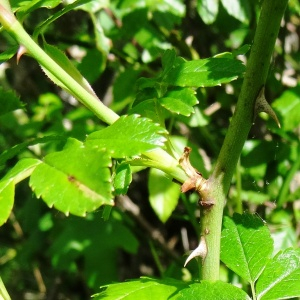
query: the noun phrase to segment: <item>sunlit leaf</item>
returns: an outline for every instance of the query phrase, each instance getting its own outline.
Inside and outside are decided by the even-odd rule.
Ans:
[[[234,214],[233,219],[226,217],[224,219],[221,243],[221,260],[232,270],[237,274],[246,280],[251,283],[255,282],[267,263],[273,251],[273,240],[271,239],[269,229],[257,215],[243,214],[244,215]]]
[[[197,3],[197,10],[204,23],[208,24],[212,24],[215,21],[218,14],[219,6],[219,0],[198,0]]]
[[[88,212],[92,211],[104,204],[112,205],[112,187],[109,168],[111,164],[111,160],[108,154],[104,151],[100,151],[86,147],[80,142],[74,139],[69,139],[63,151],[49,154],[44,158],[44,162],[35,169],[30,179],[30,185],[38,197],[42,197],[45,202],[51,207],[53,206],[66,214],[74,214],[79,216],[83,216]]]
[[[110,153],[112,157],[119,158],[138,155],[144,152],[163,146],[166,139],[165,137],[166,131],[157,124],[153,123],[150,119],[142,118],[137,115],[121,116],[115,123],[104,129],[93,133],[89,135],[86,141],[86,145],[99,148],[100,149],[105,149]]]
[[[15,187],[13,180],[1,180],[0,183],[0,226],[4,224],[7,220],[8,219],[12,209],[14,201],[14,197]]]
[[[175,67],[163,77],[162,81],[170,85],[183,87],[187,86],[196,87],[206,87],[219,85],[223,83],[227,83],[238,78],[238,77],[242,75],[245,70],[245,67],[241,61],[233,59],[227,58],[208,58],[210,59],[195,60],[181,63],[181,64]]]
[[[242,22],[248,24],[251,16],[251,8],[248,0],[221,0],[222,4],[229,15],[233,16],[233,17]]]
[[[159,280],[145,277],[137,280],[134,280],[122,283],[111,284],[104,287],[104,291],[98,294],[94,295],[94,300],[113,300],[118,299],[131,300],[142,299],[146,300],[155,299],[155,300],[178,299],[177,293],[188,285],[182,281],[177,280],[173,279],[169,279]]]
[[[201,299],[210,300],[217,300],[215,299],[222,300],[234,299],[243,300],[252,300],[246,293],[246,292],[239,288],[227,283],[220,281],[210,282],[212,281],[201,281],[201,283],[196,283],[192,284],[187,288],[180,291],[180,296],[175,299],[182,300],[197,300]]]
[[[176,206],[177,205],[180,193],[180,186],[173,182],[171,178],[167,178],[165,174],[161,171],[156,169],[151,169],[149,176],[148,186],[149,192],[149,198],[151,206],[160,220],[165,223],[168,220]]]
[[[179,114],[186,116],[190,116],[194,111],[193,106],[197,104],[198,102],[197,97],[196,99],[195,92],[191,89],[185,88],[183,89],[178,89],[172,90],[166,93],[163,97],[158,99],[158,102],[165,108],[170,111],[174,113]]]
[[[300,297],[300,249],[293,249],[289,248],[284,251],[279,252],[267,265],[256,284],[257,298],[259,300],[288,299],[296,297]]]

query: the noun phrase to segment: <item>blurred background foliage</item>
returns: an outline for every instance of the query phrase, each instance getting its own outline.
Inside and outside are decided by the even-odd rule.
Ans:
[[[197,275],[197,264],[192,262],[187,269],[183,267],[184,253],[197,245],[199,214],[196,194],[179,194],[159,172],[136,169],[127,196],[119,196],[107,221],[102,208],[84,218],[68,216],[50,209],[30,192],[27,181],[18,185],[13,212],[8,222],[0,228],[0,274],[13,299],[86,299],[93,293],[98,292],[99,286],[111,282],[147,275],[188,280]],[[161,71],[161,54],[168,49],[175,49],[177,54],[188,60],[210,57],[216,55],[237,55],[246,53],[252,42],[261,1],[239,0],[154,0],[110,0],[79,1],[72,6],[72,1],[15,1],[10,2],[28,32],[63,50],[89,82],[103,102],[120,114],[126,114],[134,105],[134,101],[139,98],[137,81],[140,77],[153,78]],[[266,85],[266,96],[279,117],[281,129],[263,113],[256,119],[243,150],[229,193],[225,214],[247,211],[257,214],[266,221],[273,235],[276,250],[299,245],[300,225],[300,95],[299,72],[300,6],[298,0],[290,0],[282,23]],[[9,101],[21,101],[19,110],[11,112],[9,107],[0,111],[0,152],[28,140],[30,145],[13,158],[0,165],[1,178],[21,157],[42,157],[48,153],[61,149],[68,136],[84,140],[86,135],[104,126],[97,118],[73,98],[51,83],[34,60],[26,56],[16,61],[17,44],[6,32],[0,32],[0,80],[1,108]],[[172,135],[172,144],[180,153],[186,144],[193,148],[191,161],[205,176],[209,174],[220,150],[241,86],[241,79],[222,86],[197,90],[196,95],[199,102],[190,118],[168,114],[166,126]],[[167,214],[159,213],[156,195],[166,187],[170,188]],[[228,282],[244,284],[223,266],[221,277]],[[48,135],[58,136],[54,143],[36,144],[34,139]],[[247,54],[238,57],[246,62]]]

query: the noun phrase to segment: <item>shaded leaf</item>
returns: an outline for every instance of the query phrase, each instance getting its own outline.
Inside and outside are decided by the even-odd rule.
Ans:
[[[153,209],[158,217],[162,222],[166,222],[169,218],[177,205],[179,199],[180,193],[180,185],[173,182],[171,178],[167,178],[165,173],[157,169],[151,169],[150,171],[148,184],[150,205]]]
[[[181,300],[197,300],[201,299],[210,300],[217,300],[215,299],[222,300],[234,299],[243,300],[251,300],[251,298],[241,289],[230,284],[220,281],[213,281],[215,282],[207,281],[201,281],[200,283],[196,283],[192,284],[187,288],[180,291],[180,296],[176,299]]]
[[[249,214],[238,215],[240,214],[234,214],[233,219],[226,217],[224,219],[221,243],[221,260],[232,270],[237,274],[249,282],[254,283],[264,268],[273,251],[273,240],[271,239],[269,230],[258,216]]]
[[[8,160],[19,154],[22,150],[27,149],[28,146],[45,143],[49,142],[60,141],[65,141],[66,139],[66,137],[60,136],[45,136],[47,137],[37,138],[33,140],[27,141],[20,144],[16,145],[11,148],[6,150],[0,154],[0,165],[2,165]]]
[[[296,297],[300,297],[300,249],[293,249],[289,248],[284,251],[280,251],[267,265],[264,271],[261,275],[256,284],[257,298],[259,300],[290,299]]]
[[[173,299],[177,299],[177,292],[184,288],[188,285],[182,281],[177,280],[173,279],[169,279],[159,280],[150,278],[142,277],[143,278],[122,283],[118,283],[105,286],[105,290],[98,294],[94,295],[95,300],[105,299],[106,300],[114,300],[119,299],[134,300],[139,299],[148,300],[153,299],[158,300]]]
[[[181,64],[175,67],[163,77],[162,81],[167,84],[175,86],[179,86],[186,87],[184,86],[197,87],[206,87],[219,85],[223,83],[227,83],[238,78],[238,77],[242,75],[245,70],[245,67],[241,61],[228,58],[207,58],[209,59],[195,60],[181,63]]]
[[[117,195],[126,194],[130,184],[132,180],[132,174],[130,166],[126,163],[121,163],[116,169],[116,174],[114,178],[114,184],[115,194]]]
[[[138,241],[128,227],[123,224],[122,215],[113,210],[109,222],[104,221],[100,213],[90,214],[85,218],[80,218],[72,216],[64,221],[64,225],[62,229],[58,234],[48,251],[52,258],[52,262],[56,269],[66,272],[71,272],[78,263],[78,260],[82,260],[81,271],[85,278],[87,284],[94,289],[99,289],[99,286],[117,280],[118,276],[118,257],[120,249],[133,254],[137,252],[138,248]]]
[[[8,49],[7,50],[0,53],[0,63],[4,62],[8,60],[14,56],[17,52],[19,48],[18,44],[17,46],[13,46]]]
[[[100,149],[107,149],[111,156],[116,158],[120,158],[138,155],[144,152],[163,146],[166,139],[164,136],[167,133],[165,129],[154,123],[150,119],[142,118],[137,115],[121,116],[116,122],[104,129],[93,133],[89,135],[86,141],[86,145],[99,148]]]
[[[43,163],[38,166],[34,171],[30,179],[30,185],[34,191],[38,198],[40,195],[49,207],[53,206],[66,214],[72,213],[79,216],[83,216],[88,212],[92,211],[104,204],[113,204],[112,199],[112,186],[110,176],[111,159],[105,151],[100,151],[86,147],[80,142],[74,139],[69,139],[63,151],[52,153],[46,156]]]
[[[198,0],[197,3],[197,9],[198,13],[206,25],[207,24],[211,24],[215,21],[218,14],[219,6],[219,0]]]
[[[1,109],[0,111],[0,115],[3,115],[9,112],[11,112],[15,110],[24,108],[24,104],[20,101],[19,97],[16,95],[14,91],[7,91],[2,88],[4,87],[0,87],[0,105]]]

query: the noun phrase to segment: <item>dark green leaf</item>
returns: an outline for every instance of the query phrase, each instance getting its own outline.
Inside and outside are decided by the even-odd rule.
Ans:
[[[129,253],[135,254],[138,249],[138,241],[130,230],[123,223],[121,215],[114,210],[108,222],[104,221],[100,213],[90,214],[85,218],[80,218],[72,216],[64,221],[63,229],[57,235],[49,250],[52,258],[52,262],[55,268],[64,272],[71,272],[76,266],[81,259],[81,271],[88,286],[94,289],[99,289],[99,286],[117,280],[118,272],[118,266],[117,262],[120,249]]]
[[[201,281],[201,283],[196,283],[192,284],[187,288],[180,291],[180,296],[176,299],[181,300],[197,300],[201,299],[210,300],[227,300],[231,299],[246,300],[252,299],[241,289],[230,284],[220,281],[211,282],[209,281]]]
[[[159,170],[155,169],[151,169],[149,176],[148,186],[149,192],[149,198],[151,206],[160,220],[165,223],[170,217],[178,202],[180,194],[180,186],[172,181],[172,179],[166,177],[166,174]]]
[[[130,166],[126,163],[123,163],[119,165],[116,170],[116,174],[114,178],[114,184],[115,194],[117,195],[126,194],[130,184],[132,180],[132,174]]]
[[[0,111],[0,115],[3,115],[7,113],[18,109],[22,109],[24,106],[24,105],[20,100],[18,96],[16,95],[14,91],[7,91],[2,88],[4,87],[0,87],[0,105],[1,109]]]
[[[166,130],[161,127],[157,124],[153,123],[150,119],[142,118],[137,115],[121,116],[115,123],[104,129],[93,133],[89,135],[86,141],[86,145],[99,148],[100,149],[105,149],[110,153],[112,157],[119,158],[134,156],[154,149],[163,146],[166,139],[164,135],[166,134]]]
[[[11,58],[17,53],[19,46],[13,46],[11,47],[5,51],[0,53],[0,63],[4,62],[10,59]]]
[[[196,60],[192,61],[184,62],[179,65],[175,67],[163,77],[162,81],[167,84],[175,86],[179,86],[186,87],[184,86],[197,87],[206,87],[219,85],[223,83],[227,83],[238,78],[238,77],[242,75],[245,70],[245,67],[241,61],[227,58],[208,58],[210,59]]]
[[[40,138],[39,138],[21,143],[21,144],[16,145],[11,148],[7,150],[6,150],[0,154],[0,165],[2,165],[8,160],[19,154],[22,150],[27,149],[28,146],[50,142],[60,141],[58,142],[65,141],[66,139],[66,137],[60,136],[48,136]]]
[[[242,215],[234,214],[233,219],[225,216],[223,226],[221,244],[221,260],[232,270],[237,274],[249,282],[254,283],[264,268],[273,251],[273,240],[271,239],[269,229],[257,215],[245,214]]]
[[[291,248],[280,252],[268,263],[264,271],[261,275],[256,285],[257,297],[258,300],[290,299],[296,297],[300,297],[300,249],[292,249]]]
[[[178,291],[188,286],[182,281],[170,279],[159,280],[145,277],[138,280],[134,280],[122,283],[118,283],[105,286],[106,289],[102,292],[94,296],[96,300],[104,299],[107,300],[114,300],[118,299],[131,300],[141,299],[146,300],[154,300],[178,299],[177,296]]]
[[[50,154],[45,157],[44,162],[35,169],[30,179],[30,185],[38,197],[42,197],[45,202],[51,207],[53,206],[68,215],[70,213],[80,216],[85,216],[86,212],[92,211],[104,204],[112,205],[112,186],[110,176],[111,159],[105,151],[99,151],[95,149],[88,148],[78,141],[74,139],[69,139],[63,151]]]

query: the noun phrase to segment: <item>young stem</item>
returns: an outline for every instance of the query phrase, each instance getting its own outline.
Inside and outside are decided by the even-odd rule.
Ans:
[[[40,48],[38,44],[29,36],[20,23],[19,23],[10,9],[9,4],[3,0],[0,0],[0,21],[6,30],[15,37],[19,44],[24,46],[27,52],[38,61],[38,63],[46,69],[61,82],[65,85],[72,94],[84,105],[89,109],[101,120],[109,125],[115,122],[120,117],[114,111],[104,105],[96,95],[94,95],[83,87],[58,64]],[[183,183],[186,178],[185,174],[178,164],[178,161],[175,159],[165,151],[161,149],[156,149],[156,150],[149,152],[143,154],[149,159],[148,162],[154,164],[152,165],[164,171],[177,180]]]
[[[207,256],[202,263],[200,279],[217,280],[219,276],[220,244],[223,209],[232,178],[235,169],[245,141],[253,122],[255,102],[261,88],[265,84],[268,73],[271,57],[280,26],[280,23],[286,7],[288,0],[264,0],[261,8],[261,12],[258,23],[241,91],[234,114],[227,133],[213,172],[209,180],[209,198],[214,199],[215,204],[210,207],[202,207],[201,216],[201,235],[205,237],[208,250]]]

